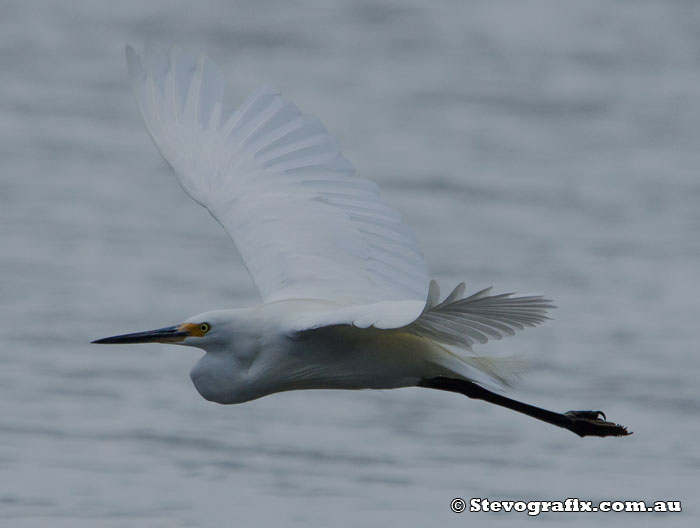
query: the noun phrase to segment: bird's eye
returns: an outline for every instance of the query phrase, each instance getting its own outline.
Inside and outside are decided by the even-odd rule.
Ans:
[[[209,331],[211,327],[209,323],[204,322],[204,323],[199,324],[199,328],[198,326],[199,331],[203,334],[205,334]]]

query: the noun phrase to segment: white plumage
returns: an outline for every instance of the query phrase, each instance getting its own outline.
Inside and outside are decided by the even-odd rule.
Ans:
[[[151,46],[140,56],[127,46],[127,63],[133,91],[149,133],[164,159],[173,167],[185,192],[208,210],[234,241],[263,301],[258,307],[202,313],[172,327],[100,339],[96,343],[166,342],[201,348],[207,351],[189,373],[196,388],[205,399],[225,404],[240,403],[274,393],[302,389],[382,389],[417,386],[455,392],[500,405],[585,436],[623,436],[629,434],[624,427],[600,419],[600,411],[571,411],[561,415],[490,392],[475,381],[508,384],[516,372],[517,361],[475,354],[471,347],[545,321],[550,304],[541,296],[489,295],[490,288],[464,298],[465,284],[459,284],[441,303],[438,283],[429,280],[428,269],[413,233],[382,198],[375,183],[357,176],[336,142],[317,119],[306,115],[272,88],[261,86],[235,111],[224,102],[223,75],[204,55],[196,58],[175,47],[167,51]]]
[[[184,191],[208,210],[233,239],[263,301],[257,308],[202,313],[173,328],[100,340],[104,343],[162,341],[201,347],[208,352],[191,372],[197,389],[210,400],[233,404],[284,390],[308,388],[388,388],[417,385],[424,379],[445,376],[467,380],[484,378],[507,384],[510,376],[505,360],[475,355],[471,346],[543,322],[550,302],[539,296],[515,297],[509,294],[490,296],[487,289],[465,298],[463,282],[441,303],[437,283],[429,280],[428,269],[413,232],[384,200],[373,181],[359,177],[323,125],[267,86],[257,88],[237,110],[224,103],[223,75],[206,56],[194,57],[175,46],[167,51],[150,46],[140,55],[127,46],[128,69],[134,94],[149,133],[164,159],[172,166]]]

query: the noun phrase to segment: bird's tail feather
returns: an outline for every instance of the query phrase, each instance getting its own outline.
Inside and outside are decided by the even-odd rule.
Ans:
[[[470,380],[494,389],[500,389],[514,386],[531,367],[530,357],[524,354],[515,356],[477,355],[469,354],[463,349],[455,347],[441,345],[433,342],[433,361],[441,367],[447,369],[454,376]]]

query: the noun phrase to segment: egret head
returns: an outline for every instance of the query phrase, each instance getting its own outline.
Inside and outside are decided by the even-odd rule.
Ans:
[[[190,376],[198,392],[206,399],[220,403],[239,403],[265,395],[264,388],[258,387],[253,390],[245,380],[249,367],[259,348],[250,319],[245,317],[246,310],[234,310],[210,311],[196,315],[177,325],[148,331],[114,336],[93,341],[93,343],[104,344],[161,343],[191,346],[207,351],[190,371]]]
[[[100,344],[164,343],[191,346],[206,349],[211,345],[218,342],[227,334],[232,318],[227,316],[227,310],[217,312],[208,312],[194,316],[179,324],[148,331],[126,334],[100,339],[92,342]]]

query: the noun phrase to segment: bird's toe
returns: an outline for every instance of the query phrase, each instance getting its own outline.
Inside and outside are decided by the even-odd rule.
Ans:
[[[592,411],[569,411],[563,414],[571,419],[571,423],[566,427],[573,432],[582,437],[589,436],[597,436],[601,437],[612,436],[627,436],[631,434],[626,427],[615,423],[607,421],[606,415],[601,411]]]
[[[572,411],[565,412],[564,414],[573,418],[579,418],[591,420],[598,420],[602,417],[603,420],[607,420],[605,413],[599,410],[594,411],[590,410],[580,411]]]

